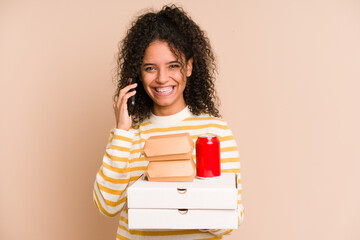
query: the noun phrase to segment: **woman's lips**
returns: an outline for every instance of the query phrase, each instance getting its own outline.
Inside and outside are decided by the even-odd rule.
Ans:
[[[168,86],[166,87],[162,87],[152,88],[154,93],[159,96],[166,96],[170,95],[174,92],[175,86]]]

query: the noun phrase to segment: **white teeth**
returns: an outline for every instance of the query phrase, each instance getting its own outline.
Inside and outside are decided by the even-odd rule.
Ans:
[[[155,88],[156,91],[162,93],[166,93],[170,92],[173,88],[174,87],[167,87],[163,88]]]

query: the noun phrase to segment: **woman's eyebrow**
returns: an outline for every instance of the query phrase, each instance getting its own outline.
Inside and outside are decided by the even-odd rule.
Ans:
[[[144,63],[143,66],[153,65],[157,65],[156,64],[152,63]]]
[[[177,60],[173,60],[175,61],[171,61],[166,64],[171,64],[176,63],[180,64],[182,63]],[[157,65],[154,63],[145,63],[143,64],[144,68],[146,66],[153,65]]]
[[[175,63],[182,64],[177,60],[173,61],[168,62],[168,64],[172,64]]]

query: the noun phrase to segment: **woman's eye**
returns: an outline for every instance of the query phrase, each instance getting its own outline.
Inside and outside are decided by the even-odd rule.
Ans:
[[[179,68],[181,66],[177,64],[173,64],[169,66],[171,67],[169,68]]]
[[[151,71],[155,69],[154,67],[150,66],[148,67],[147,68],[146,66],[145,71]]]

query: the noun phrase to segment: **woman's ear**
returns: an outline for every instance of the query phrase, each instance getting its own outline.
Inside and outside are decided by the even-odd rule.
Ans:
[[[193,63],[193,57],[192,57],[189,59],[188,60],[186,64],[186,77],[190,77],[192,75]]]

